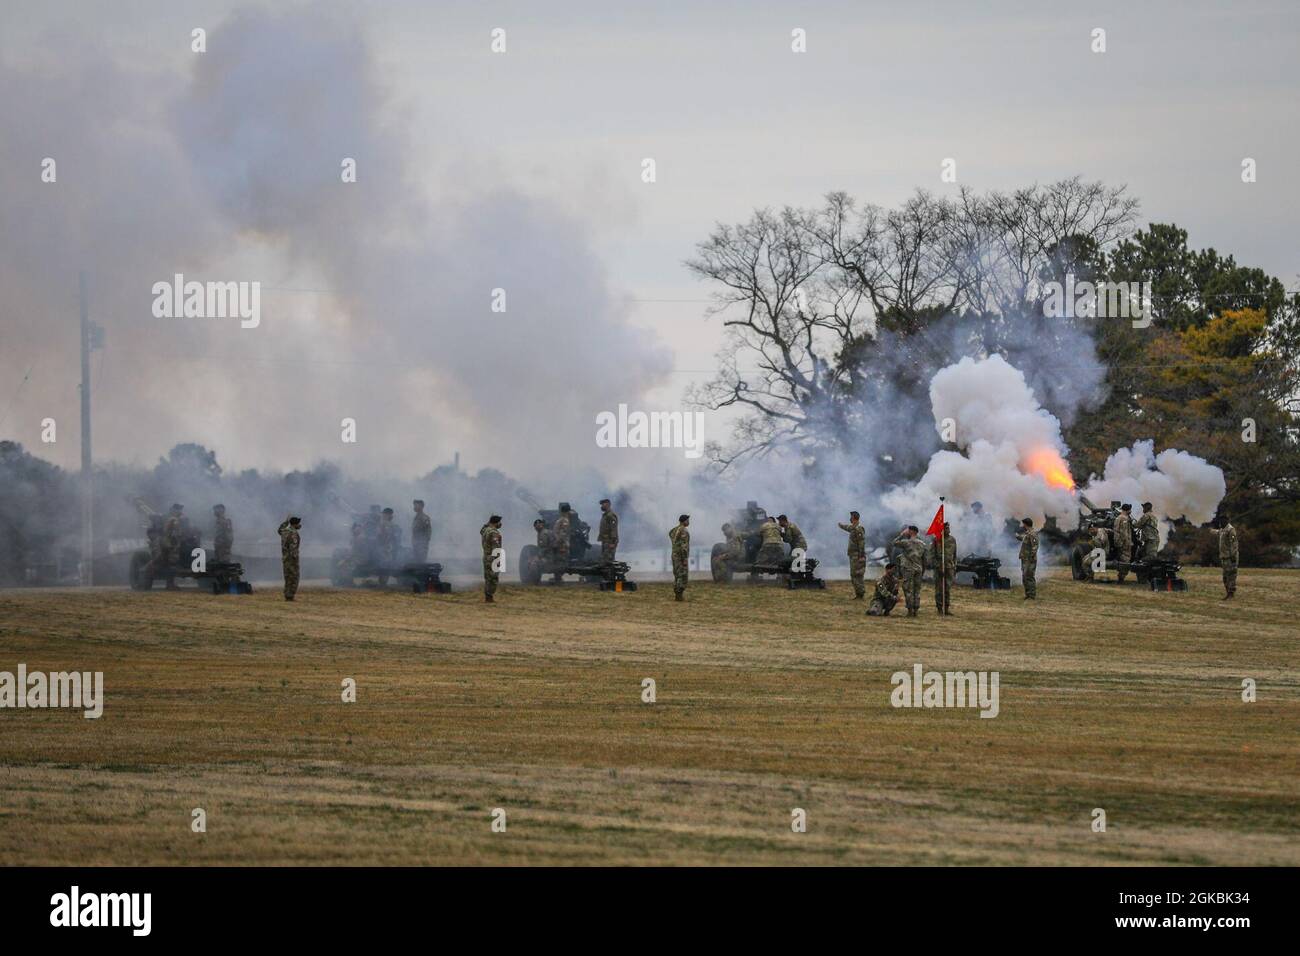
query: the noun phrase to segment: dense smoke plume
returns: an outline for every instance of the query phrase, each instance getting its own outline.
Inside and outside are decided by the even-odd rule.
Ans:
[[[96,458],[147,463],[179,442],[201,442],[238,466],[307,467],[322,459],[337,460],[350,474],[422,474],[463,449],[477,461],[530,478],[595,460],[593,416],[662,382],[671,358],[651,334],[634,328],[595,251],[590,229],[540,192],[517,189],[458,153],[454,129],[436,155],[420,155],[404,133],[401,103],[392,100],[379,62],[352,16],[323,7],[275,12],[249,8],[208,29],[207,52],[144,71],[103,44],[69,45],[67,34],[0,68],[0,222],[0,284],[5,290],[0,380],[15,383],[33,366],[8,435],[34,447],[33,423],[52,416],[62,427],[59,443],[41,450],[65,468],[76,465],[77,272],[88,272],[92,320],[106,327],[106,349],[94,356]],[[238,318],[159,318],[152,315],[153,284],[179,274],[196,281],[261,281],[263,314],[257,328],[241,328]],[[57,182],[40,182],[41,157],[57,160]],[[341,443],[341,419],[357,420],[356,444]],[[356,183],[342,182],[343,160],[356,160]],[[493,289],[504,289],[506,312],[492,312]],[[559,481],[546,494],[569,494]]]

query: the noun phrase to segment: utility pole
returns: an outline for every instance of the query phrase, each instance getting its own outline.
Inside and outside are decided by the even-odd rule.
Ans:
[[[88,317],[88,308],[85,272],[80,272],[79,277],[80,311],[81,411],[81,557],[80,579],[82,587],[93,585],[93,542],[92,523],[93,483],[91,443],[90,378],[91,327]]]

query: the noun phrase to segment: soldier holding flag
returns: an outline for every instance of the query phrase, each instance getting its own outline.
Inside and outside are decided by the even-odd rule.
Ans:
[[[937,612],[941,615],[951,615],[950,602],[952,588],[955,582],[956,566],[956,544],[950,533],[950,524],[944,520],[944,498],[940,497],[940,506],[930,526],[927,530],[927,535],[935,539],[932,543],[932,559],[935,577],[935,596]]]

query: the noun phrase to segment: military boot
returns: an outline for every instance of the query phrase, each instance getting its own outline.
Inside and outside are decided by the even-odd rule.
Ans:
[[[485,593],[485,603],[494,603],[494,596],[489,593]]]

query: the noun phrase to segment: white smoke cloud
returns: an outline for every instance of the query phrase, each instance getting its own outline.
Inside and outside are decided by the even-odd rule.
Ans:
[[[1223,471],[1199,457],[1180,450],[1168,449],[1156,455],[1153,440],[1136,441],[1132,447],[1119,449],[1108,458],[1101,477],[1092,476],[1083,493],[1096,505],[1104,506],[1113,500],[1135,504],[1135,512],[1142,502],[1151,501],[1156,516],[1165,520],[1184,519],[1199,524],[1212,520],[1226,491]],[[1167,527],[1161,522],[1162,542],[1167,536]]]
[[[1047,447],[1065,454],[1069,452],[1062,438],[1060,420],[1040,405],[1021,370],[1011,365],[999,354],[976,360],[968,356],[936,373],[931,382],[929,390],[936,427],[942,433],[945,421],[951,419],[956,425],[955,443],[964,448],[981,441],[997,446],[1010,443],[1023,459],[1035,450]]]
[[[913,485],[897,487],[883,497],[882,505],[903,521],[914,523],[937,508],[940,495],[947,499],[946,513],[957,535],[970,528],[968,506],[978,499],[999,527],[1005,518],[1031,517],[1039,527],[1051,516],[1063,530],[1075,527],[1080,503],[1070,488],[1051,485],[1039,471],[1054,467],[1058,456],[1062,468],[1068,451],[1062,437],[1059,419],[1043,408],[1020,371],[997,355],[982,359],[964,358],[934,374],[930,392],[936,427],[942,431],[950,419],[961,451],[941,450],[932,456],[924,476]],[[1082,491],[1095,505],[1106,506],[1114,499],[1136,505],[1149,500],[1162,520],[1186,519],[1199,524],[1212,519],[1226,489],[1223,471],[1194,455],[1171,448],[1156,454],[1153,441],[1145,440],[1111,454],[1100,477],[1094,475]],[[1162,522],[1162,537],[1168,533]]]

